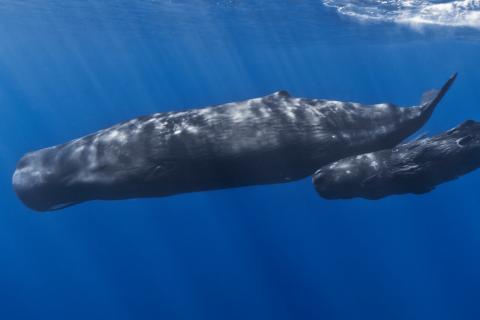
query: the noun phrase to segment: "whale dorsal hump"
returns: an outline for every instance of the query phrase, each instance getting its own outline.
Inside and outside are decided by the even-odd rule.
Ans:
[[[279,90],[281,91],[277,91],[267,96],[267,97],[276,99],[280,99],[289,98],[290,96],[290,94],[285,90]]]

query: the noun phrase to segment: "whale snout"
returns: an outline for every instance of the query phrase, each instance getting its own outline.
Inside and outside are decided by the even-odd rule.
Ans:
[[[58,183],[57,175],[54,170],[47,165],[48,161],[48,150],[46,149],[27,154],[18,161],[17,166],[12,178],[13,189],[21,201],[28,207],[36,211],[50,211],[62,208],[74,202],[68,199],[66,188]]]
[[[49,206],[47,199],[50,196],[43,191],[46,185],[46,179],[45,172],[41,170],[35,164],[34,158],[31,154],[27,154],[19,160],[15,171],[12,178],[13,188],[19,198],[25,205],[34,210],[39,211],[47,211]]]
[[[317,170],[312,177],[312,181],[318,194],[327,199],[337,199],[339,192],[336,187],[338,184],[331,172],[332,170],[328,167]]]

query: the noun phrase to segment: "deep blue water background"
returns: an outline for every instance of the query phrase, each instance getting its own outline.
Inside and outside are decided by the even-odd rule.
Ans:
[[[371,103],[388,101],[404,105],[417,104],[423,91],[440,86],[455,70],[460,76],[422,132],[433,134],[450,128],[467,119],[480,120],[480,30],[432,27],[419,30],[387,23],[363,23],[344,17],[317,1],[165,1],[122,0],[118,1],[5,0],[0,5],[0,185],[0,319],[480,319],[480,229],[479,194],[480,170],[422,196],[396,196],[378,201],[326,201],[317,196],[309,179],[293,183],[190,194],[156,199],[85,203],[55,213],[37,214],[23,206],[12,191],[11,178],[17,160],[28,151],[64,142],[139,115],[202,106],[261,96],[283,88],[294,95]]]

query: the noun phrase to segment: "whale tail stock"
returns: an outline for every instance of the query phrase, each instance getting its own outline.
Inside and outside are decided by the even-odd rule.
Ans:
[[[432,90],[425,93],[422,97],[421,106],[422,112],[427,118],[431,115],[438,104],[449,89],[457,77],[457,73],[454,73],[445,83],[440,90]]]

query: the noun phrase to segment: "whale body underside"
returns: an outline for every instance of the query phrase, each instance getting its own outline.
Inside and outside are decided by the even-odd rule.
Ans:
[[[437,105],[455,79],[456,74],[446,82],[444,86],[417,106],[400,107],[387,103],[364,105],[357,103],[292,97],[284,90],[259,98],[209,107],[178,112],[166,112],[136,118],[72,141],[59,145],[28,153],[19,160],[12,180],[15,191],[24,204],[37,211],[49,211],[90,200],[108,200],[147,197],[157,197],[197,191],[294,181],[311,175],[324,165],[352,156],[392,148],[419,129],[429,119]]]

